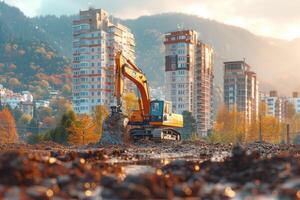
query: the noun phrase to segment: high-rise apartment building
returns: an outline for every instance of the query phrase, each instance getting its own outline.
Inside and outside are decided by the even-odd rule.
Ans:
[[[121,50],[130,59],[134,61],[135,59],[135,44],[134,37],[128,28],[120,24],[116,24],[112,23],[107,12],[101,9],[95,9],[91,8],[86,11],[80,11],[79,19],[73,21],[73,104],[75,112],[81,114],[91,114],[96,105],[102,105],[110,106],[114,101],[113,95],[114,89],[114,68],[115,64],[114,57],[116,51]],[[131,84],[125,84],[128,86]]]
[[[213,77],[214,79],[213,70],[213,51],[212,47],[199,41],[198,40],[196,51],[196,56],[194,78],[194,85],[195,90],[194,95],[194,113],[197,124],[197,132],[202,136],[207,136],[209,130],[213,129]]]
[[[224,62],[224,102],[228,109],[232,109],[232,108],[236,107],[239,112],[244,112],[245,116],[246,123],[250,123],[258,117],[259,94],[258,91],[258,81],[256,75],[257,74],[250,70],[250,66],[244,61],[234,61],[230,62]]]
[[[166,100],[172,101],[173,111],[180,114],[184,111],[188,111],[192,113],[196,120],[197,128],[197,133],[202,136],[207,136],[207,132],[212,128],[212,99],[213,65],[212,59],[213,51],[211,47],[199,41],[197,32],[192,30],[184,30],[182,31],[178,31],[167,33],[164,40],[165,48],[165,62],[166,84]]]

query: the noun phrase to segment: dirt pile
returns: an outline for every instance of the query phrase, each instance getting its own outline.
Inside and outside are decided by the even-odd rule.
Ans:
[[[128,120],[127,116],[126,116],[121,113],[113,113],[110,115],[104,120],[103,125],[103,133],[102,137],[100,141],[100,144],[111,144],[113,145],[120,144],[124,143],[125,136],[123,135],[126,135],[127,131],[126,127],[127,127]]]

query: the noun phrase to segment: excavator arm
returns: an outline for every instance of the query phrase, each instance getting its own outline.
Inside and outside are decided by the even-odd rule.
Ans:
[[[122,105],[122,97],[124,90],[124,78],[127,78],[137,86],[141,99],[140,107],[142,116],[146,119],[147,118],[149,118],[150,110],[150,105],[151,101],[149,92],[149,88],[146,76],[143,74],[142,70],[123,55],[122,52],[118,52],[115,59],[116,63],[115,82],[115,93],[114,93],[117,100],[117,107],[121,107]]]

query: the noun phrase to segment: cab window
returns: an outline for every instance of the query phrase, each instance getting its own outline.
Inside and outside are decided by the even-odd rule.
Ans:
[[[151,105],[151,115],[158,115],[156,116],[162,115],[163,109],[163,103],[161,102],[152,102]]]

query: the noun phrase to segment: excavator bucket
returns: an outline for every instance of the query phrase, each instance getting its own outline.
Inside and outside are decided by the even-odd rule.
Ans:
[[[103,127],[103,134],[100,142],[102,143],[111,144],[119,144],[124,142],[124,139],[127,133],[127,127],[128,121],[129,121],[127,116],[120,112],[112,112],[110,116],[109,116],[104,120]]]

